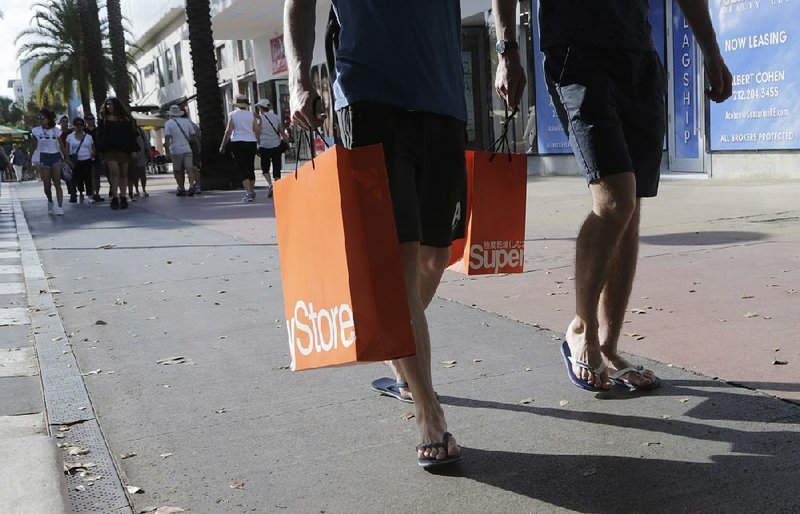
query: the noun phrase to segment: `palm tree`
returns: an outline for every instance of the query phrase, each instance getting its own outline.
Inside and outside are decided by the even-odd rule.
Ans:
[[[20,47],[17,55],[22,58],[23,65],[32,62],[31,77],[40,77],[36,95],[38,103],[50,103],[55,101],[57,96],[64,102],[68,102],[75,92],[75,84],[85,110],[89,108],[90,86],[82,56],[83,48],[78,11],[74,0],[58,0],[49,2],[39,2],[32,5],[35,13],[31,21],[31,26],[19,33],[15,41],[27,40]]]
[[[217,66],[211,20],[209,0],[186,0],[186,16],[187,20],[194,81],[197,94],[197,106],[202,131],[201,135],[202,185],[203,189],[226,189],[232,187],[233,179],[231,172],[233,168],[229,158],[219,154],[218,149],[223,137],[225,128],[224,108],[218,82]]]
[[[109,34],[110,38],[113,67],[113,79],[114,89],[117,97],[124,105],[129,106],[130,102],[130,83],[128,69],[127,65],[129,60],[128,56],[125,50],[125,30],[122,23],[123,19],[119,0],[107,0],[106,8],[108,14]]]
[[[86,68],[89,74],[93,99],[98,113],[106,97],[108,84],[107,73],[103,43],[103,30],[98,16],[99,10],[96,0],[77,0],[81,23],[81,32],[84,43]],[[85,105],[84,112],[90,112]]]

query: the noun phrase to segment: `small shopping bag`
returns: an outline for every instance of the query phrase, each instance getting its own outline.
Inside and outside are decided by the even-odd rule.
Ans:
[[[523,272],[526,211],[527,157],[521,154],[468,151],[466,155],[467,177],[466,237],[453,242],[451,249],[451,270],[469,275],[519,273]]]
[[[337,145],[308,162],[296,172],[276,182],[274,193],[281,272],[292,370],[301,370],[402,358],[415,354],[416,350],[405,289],[402,265],[382,147],[378,145],[349,150]]]

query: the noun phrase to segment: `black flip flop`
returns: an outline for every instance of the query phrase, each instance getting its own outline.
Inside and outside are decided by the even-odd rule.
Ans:
[[[446,455],[444,459],[440,459],[424,457],[418,457],[418,465],[424,468],[432,468],[451,464],[461,460],[461,454],[455,455],[449,455],[448,448],[449,439],[453,436],[450,432],[444,432],[442,443],[424,443],[416,446],[417,451],[428,449],[444,448]]]
[[[408,389],[408,384],[399,382],[392,378],[384,377],[372,382],[371,386],[373,390],[384,396],[388,396],[406,403],[414,403],[413,399],[401,396],[400,388]]]

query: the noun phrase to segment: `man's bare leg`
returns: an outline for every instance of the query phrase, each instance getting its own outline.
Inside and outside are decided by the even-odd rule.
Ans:
[[[450,256],[450,248],[440,248],[420,245],[419,250],[420,257],[419,280],[420,294],[424,309],[427,309],[433,298],[441,280],[441,278],[448,264]],[[392,370],[398,383],[408,383],[405,376],[397,365],[397,361],[386,361],[386,363]],[[413,397],[409,388],[404,387],[400,387],[399,390],[402,397],[412,399]],[[427,359],[430,363],[430,346],[428,349]]]
[[[442,441],[447,428],[443,410],[437,399],[433,389],[430,362],[430,341],[424,306],[421,295],[420,264],[420,246],[418,242],[401,243],[401,253],[404,270],[404,277],[417,350],[417,355],[396,361],[398,367],[414,392],[416,417],[422,443],[438,443]],[[442,459],[449,455],[457,455],[461,452],[454,438],[450,438],[449,449],[433,448],[418,451],[418,457]]]
[[[573,357],[595,368],[604,363],[600,348],[598,312],[600,296],[610,271],[610,256],[617,254],[619,244],[630,222],[636,207],[636,181],[633,173],[621,173],[599,179],[590,184],[593,201],[592,212],[588,215],[579,232],[576,244],[576,314],[566,331],[566,339]],[[606,372],[599,376],[584,368],[576,365],[572,368],[577,377],[598,388],[610,389]]]
[[[630,362],[619,355],[617,347],[623,323],[631,292],[637,264],[639,241],[639,232],[641,201],[637,199],[635,211],[619,244],[617,251],[611,259],[608,277],[600,297],[599,320],[599,336],[601,352],[610,365],[611,372],[633,366]],[[650,386],[655,379],[655,375],[649,370],[644,370],[644,376],[634,373],[626,373],[623,378],[638,386]]]

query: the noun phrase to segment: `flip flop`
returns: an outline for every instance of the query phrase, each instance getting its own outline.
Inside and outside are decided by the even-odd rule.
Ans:
[[[605,391],[605,389],[599,388],[580,378],[573,371],[572,366],[576,365],[587,370],[596,375],[601,376],[607,366],[604,363],[597,367],[593,367],[586,363],[576,359],[571,356],[571,352],[568,343],[564,341],[561,347],[561,352],[564,359],[570,381],[575,385],[585,390],[596,392]]]
[[[645,367],[640,365],[633,367],[628,367],[618,371],[609,377],[609,380],[616,385],[627,387],[631,391],[649,391],[658,388],[661,384],[660,378],[656,377],[654,381],[648,385],[637,386],[628,380],[621,377],[628,373],[636,373],[643,377],[644,376]]]
[[[432,468],[447,465],[461,460],[461,454],[455,455],[449,455],[448,448],[449,439],[453,436],[450,432],[444,432],[442,443],[424,443],[416,446],[417,451],[428,449],[441,448],[445,450],[446,455],[444,459],[440,459],[424,457],[418,457],[418,465],[424,468]]]
[[[408,384],[404,382],[397,382],[394,378],[383,377],[372,382],[371,386],[373,390],[379,393],[383,396],[388,396],[406,403],[414,403],[413,399],[404,397],[401,395],[400,388],[408,389]]]

